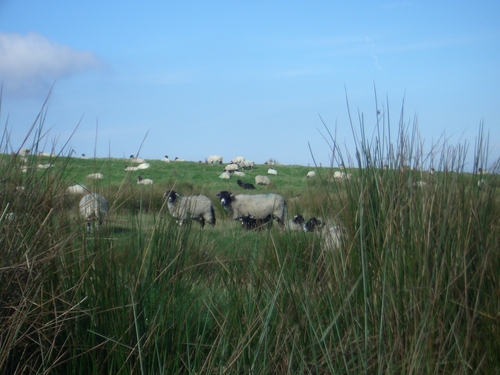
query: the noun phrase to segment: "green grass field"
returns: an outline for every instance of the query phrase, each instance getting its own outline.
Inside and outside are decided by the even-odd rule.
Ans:
[[[359,139],[350,181],[334,181],[334,169],[278,165],[270,186],[258,186],[255,193],[280,193],[288,200],[288,219],[296,214],[321,217],[328,225],[342,225],[341,247],[326,246],[322,235],[284,230],[245,231],[222,209],[214,194],[221,190],[243,192],[234,179],[220,180],[221,167],[190,162],[148,161],[152,168],[137,172],[125,172],[126,159],[97,159],[28,157],[25,173],[18,159],[4,153],[0,159],[1,180],[0,203],[0,372],[7,374],[29,373],[72,374],[172,374],[179,373],[208,374],[451,373],[498,373],[500,346],[500,181],[497,169],[484,176],[464,172],[462,146],[444,148],[436,162],[438,173],[383,168],[381,160],[397,165],[399,154],[414,160],[411,135],[402,134],[396,145]],[[177,227],[161,197],[171,187],[183,195],[204,194],[212,199],[216,211],[217,225],[200,230],[198,223]],[[66,187],[76,183],[85,184],[89,190],[106,196],[111,210],[102,229],[88,233],[77,209],[80,197],[64,194]],[[252,183],[256,174],[266,174],[267,166],[258,165],[241,180]],[[155,180],[153,186],[136,185],[137,175]],[[106,178],[96,182],[85,179],[89,173],[102,172]],[[337,165],[344,161],[336,148],[331,148]],[[54,168],[38,169],[35,165],[53,162]],[[319,173],[313,180],[305,177],[310,169]],[[428,182],[423,188],[414,183],[421,180]],[[477,160],[485,157],[478,151]]]

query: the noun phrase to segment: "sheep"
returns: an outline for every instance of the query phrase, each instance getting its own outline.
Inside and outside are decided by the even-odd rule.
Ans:
[[[24,147],[20,149],[17,154],[21,156],[26,156],[31,153],[30,149],[26,148],[24,148]]]
[[[126,166],[125,169],[125,171],[135,171],[139,170],[139,168],[135,166]]]
[[[138,176],[137,179],[137,184],[148,185],[153,185],[153,180],[149,179],[145,179],[141,176]]]
[[[225,166],[224,171],[226,172],[230,172],[237,171],[239,169],[238,164],[229,164]]]
[[[212,155],[206,158],[206,164],[219,164],[219,165],[223,164],[223,157],[219,155]]]
[[[255,186],[253,184],[247,183],[242,183],[242,181],[241,180],[237,180],[237,184],[244,189],[247,189],[251,190],[255,189]]]
[[[170,161],[168,155],[164,155],[166,156],[161,160],[164,162],[165,162],[169,163]]]
[[[81,156],[82,159],[87,159],[86,153],[85,155],[84,152]]]
[[[245,158],[241,156],[236,156],[238,157],[234,157],[231,161],[232,164],[237,164],[242,162],[246,159]]]
[[[286,201],[281,195],[273,194],[268,194],[248,195],[242,194],[234,195],[227,191],[222,191],[217,194],[224,209],[231,214],[234,220],[238,220],[241,218],[250,217],[259,220],[263,220],[269,215],[278,222],[280,228],[284,228],[284,222],[286,211]]]
[[[270,178],[268,176],[258,175],[256,176],[255,177],[255,181],[256,185],[269,185],[271,182]]]
[[[179,225],[182,225],[184,221],[190,219],[196,220],[200,223],[202,230],[206,221],[213,227],[215,225],[216,221],[215,213],[210,199],[203,195],[191,196],[183,197],[171,189],[164,194],[164,198],[168,199],[167,204],[169,211]]]
[[[52,164],[38,164],[37,167],[39,169],[48,169],[52,167],[54,167],[54,165]]]
[[[223,172],[220,176],[219,174],[219,178],[224,179],[229,179],[231,178],[231,174],[230,173],[225,171],[226,172]]]
[[[181,159],[179,157],[175,157],[174,161],[179,162],[183,162],[187,160]]]
[[[291,219],[289,220],[288,225],[289,229],[295,231],[302,231],[303,229],[304,219],[302,215],[296,215]]]
[[[266,229],[266,224],[268,227],[271,222],[271,215],[269,215],[262,219],[257,219],[252,216],[251,217],[250,215],[239,218],[239,220],[241,223],[243,229],[250,230],[261,230]]]
[[[84,194],[87,190],[86,186],[85,185],[77,184],[75,185],[70,186],[66,189],[66,193],[75,195]]]
[[[268,170],[267,174],[268,173],[269,174],[276,175],[279,173],[272,167],[271,166]]]
[[[103,179],[104,177],[104,175],[100,173],[93,173],[86,176],[88,177],[86,178],[91,179],[95,179],[95,180],[99,179]]]
[[[349,173],[347,173],[340,171],[335,171],[333,175],[334,180],[350,180],[352,177],[353,176]]]
[[[142,163],[138,165],[137,168],[139,170],[147,169],[150,168],[150,164],[148,163]]]
[[[130,155],[130,159],[132,163],[136,163],[140,164],[145,162],[145,160],[141,158],[137,157],[134,157],[134,155]]]
[[[80,201],[79,204],[79,208],[80,212],[83,217],[87,222],[87,231],[90,232],[91,230],[91,220],[99,220],[99,223],[102,227],[102,223],[107,214],[108,209],[106,199],[102,196],[95,193],[85,195]]]
[[[324,224],[318,219],[314,217],[311,217],[304,225],[303,223],[303,228],[304,232],[312,232],[317,231],[321,228],[322,228]]]
[[[244,177],[247,175],[243,172],[239,171],[234,171],[233,173],[235,176]]]
[[[322,237],[322,244],[321,246],[323,251],[326,251],[340,248],[342,243],[342,234],[344,231],[341,226],[336,225],[328,227],[326,225],[318,234]]]
[[[249,160],[244,160],[238,163],[238,164],[240,168],[245,169],[253,169],[254,167],[254,162]]]
[[[424,188],[427,184],[428,183],[422,180],[418,180],[413,183],[414,186],[423,188],[423,186]]]
[[[314,178],[316,176],[316,172],[314,171],[309,171],[306,176],[306,178]]]

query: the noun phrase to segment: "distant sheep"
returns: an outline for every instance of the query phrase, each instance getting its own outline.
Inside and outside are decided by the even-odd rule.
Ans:
[[[295,215],[293,218],[288,221],[288,226],[290,230],[297,231],[302,231],[303,229],[303,225],[305,220],[302,215]]]
[[[237,180],[237,183],[241,188],[245,189],[249,189],[250,190],[255,189],[255,186],[253,184],[247,183],[242,183],[242,181],[241,180]]]
[[[244,177],[247,175],[243,172],[239,171],[235,171],[232,173],[236,176],[240,177]]]
[[[268,176],[258,175],[256,176],[255,177],[255,181],[256,185],[269,185],[271,182],[270,178]]]
[[[87,175],[87,178],[90,179],[103,179],[104,177],[104,175],[100,173],[94,173]]]
[[[178,158],[179,157],[175,157],[174,161],[178,162],[182,162],[186,161],[186,160]]]
[[[223,157],[219,155],[212,155],[206,158],[206,164],[217,164],[221,165],[223,162]]]
[[[278,174],[277,170],[276,170],[272,167],[269,168],[267,173],[269,174],[276,175]]]
[[[166,156],[162,159],[160,159],[164,162],[165,162],[169,163],[170,161],[169,157],[167,156],[169,155],[164,155]]]
[[[239,218],[239,220],[243,229],[248,230],[263,230],[270,226],[271,220],[271,215],[269,215],[262,219],[257,219],[249,215]]]
[[[253,169],[254,167],[254,162],[249,160],[244,160],[238,163],[238,164],[241,169]]]
[[[54,165],[52,164],[38,164],[37,167],[39,169],[48,169],[52,167],[54,167]]]
[[[229,172],[237,171],[239,169],[238,164],[229,164],[225,166],[224,171]]]
[[[139,170],[147,169],[150,168],[150,164],[148,163],[142,163],[138,165],[137,168]]]
[[[214,226],[216,221],[215,215],[211,200],[207,197],[203,195],[191,196],[183,197],[174,191],[172,190],[165,193],[164,197],[168,199],[167,204],[169,210],[171,214],[176,220],[179,225],[182,225],[184,221],[191,219],[199,222],[202,229],[207,221],[212,226]]]
[[[26,156],[30,154],[30,149],[26,148],[24,148],[24,147],[20,149],[17,154],[21,156]]]
[[[249,217],[258,220],[263,220],[269,216],[276,220],[283,229],[286,212],[286,201],[281,195],[273,194],[266,194],[248,195],[242,194],[234,195],[227,191],[222,191],[217,194],[224,209],[231,214],[234,220],[238,220],[242,218]]]
[[[245,158],[241,156],[236,156],[238,157],[234,157],[231,161],[231,163],[236,164],[243,162],[245,159]]]
[[[126,166],[125,169],[125,171],[135,171],[139,170],[139,168],[135,166]]]
[[[322,243],[321,248],[322,246],[323,251],[330,251],[334,249],[338,249],[341,247],[342,243],[343,230],[341,226],[336,225],[328,227],[326,226],[318,233],[322,239]]]
[[[153,185],[153,180],[149,179],[145,179],[141,176],[138,176],[137,179],[137,184],[148,185]]]
[[[229,179],[231,178],[231,174],[228,172],[223,172],[220,176],[219,174],[219,178],[224,179]]]
[[[79,202],[79,208],[80,212],[83,217],[87,222],[87,231],[90,232],[91,230],[91,221],[98,220],[100,225],[102,226],[102,223],[108,212],[107,202],[105,198],[98,194],[94,193],[85,195]]]
[[[84,185],[77,184],[75,185],[70,186],[66,189],[66,193],[71,194],[77,195],[84,194],[87,190],[86,186]]]
[[[130,160],[132,163],[136,163],[140,164],[145,162],[145,160],[141,158],[137,157],[133,156],[135,155],[130,155]]]
[[[336,180],[350,180],[352,177],[353,176],[349,173],[348,173],[341,171],[335,171],[333,175],[333,178]]]
[[[306,176],[306,178],[314,178],[316,176],[316,172],[314,171],[309,171]]]
[[[319,231],[324,225],[320,220],[314,217],[311,217],[303,226],[303,230],[306,232],[312,232]]]

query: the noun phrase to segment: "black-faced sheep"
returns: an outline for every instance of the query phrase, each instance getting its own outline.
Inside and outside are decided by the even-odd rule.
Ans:
[[[250,190],[255,189],[255,186],[252,184],[248,183],[244,183],[240,180],[237,180],[237,184],[242,188],[244,189],[248,189]]]
[[[241,169],[253,169],[254,167],[254,162],[249,160],[244,160],[238,163],[238,164]]]
[[[291,219],[289,220],[288,225],[290,230],[297,231],[302,231],[303,229],[303,225],[305,220],[302,215],[296,215]]]
[[[267,173],[269,174],[276,175],[278,174],[277,170],[276,170],[272,167],[269,168]]]
[[[238,220],[242,218],[249,217],[258,220],[263,220],[270,215],[274,219],[277,221],[281,228],[283,228],[286,211],[286,201],[281,195],[273,194],[268,194],[248,195],[242,194],[234,195],[227,191],[222,191],[217,194],[224,209],[231,214],[234,220]]]
[[[262,219],[257,219],[251,216],[247,216],[239,218],[239,220],[241,223],[243,229],[248,230],[263,230],[269,227],[272,219],[271,215],[268,215],[268,216]]]
[[[153,185],[153,180],[149,179],[145,179],[141,176],[138,176],[137,179],[137,184],[148,185]]]
[[[130,155],[130,160],[132,163],[136,163],[140,164],[145,162],[145,160],[141,158],[137,157],[133,156],[135,155]]]
[[[245,158],[241,156],[236,156],[238,157],[234,157],[231,161],[231,163],[236,164],[243,162],[245,159]]]
[[[91,231],[91,221],[98,221],[101,226],[102,222],[107,214],[108,210],[107,203],[106,199],[102,196],[95,193],[85,195],[80,201],[79,204],[79,208],[80,212],[83,217],[87,222],[87,231]]]
[[[314,217],[311,217],[303,226],[303,230],[306,232],[311,232],[318,231],[322,228],[324,224],[318,219]]]
[[[215,226],[216,221],[215,215],[211,200],[207,197],[203,195],[191,196],[183,197],[174,191],[172,190],[165,193],[164,197],[168,199],[167,204],[169,210],[171,214],[176,220],[179,225],[182,225],[184,221],[191,219],[199,222],[202,229],[207,221],[211,226]]]
[[[162,159],[160,159],[164,162],[165,162],[169,163],[170,161],[169,157],[167,156],[169,155],[164,155],[166,156]]]
[[[255,181],[256,185],[269,185],[271,182],[270,178],[268,176],[258,175],[256,176],[255,177]]]

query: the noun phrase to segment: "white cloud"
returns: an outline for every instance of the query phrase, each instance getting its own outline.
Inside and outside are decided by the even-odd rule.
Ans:
[[[38,94],[42,91],[46,94],[49,87],[58,79],[76,74],[85,71],[98,68],[102,65],[93,53],[86,51],[79,51],[50,41],[41,35],[34,33],[24,35],[16,34],[0,33],[0,81],[6,90],[22,96]]]

